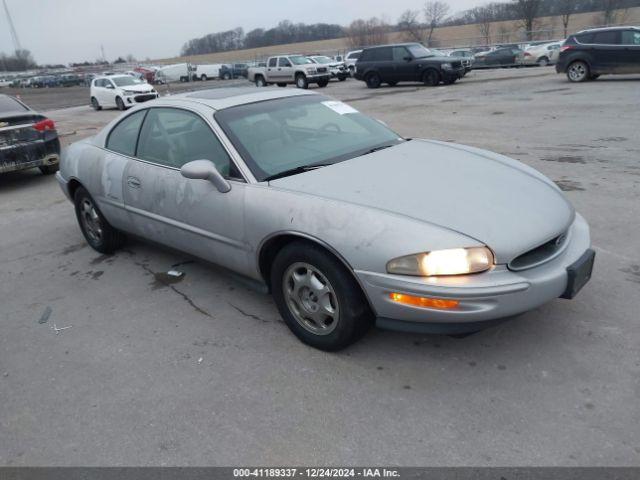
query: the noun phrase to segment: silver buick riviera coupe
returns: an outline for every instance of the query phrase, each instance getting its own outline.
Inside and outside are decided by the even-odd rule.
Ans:
[[[425,333],[464,334],[480,330],[499,320],[531,310],[558,297],[572,299],[590,278],[594,260],[588,226],[552,181],[529,167],[500,155],[456,144],[405,138],[346,104],[318,94],[303,90],[224,88],[162,98],[133,108],[106,126],[99,134],[65,149],[57,178],[64,192],[74,204],[79,225],[88,243],[98,252],[111,253],[130,235],[152,240],[219,265],[261,283],[269,289],[286,324],[304,343],[323,350],[339,350],[359,339],[373,323],[382,328]]]

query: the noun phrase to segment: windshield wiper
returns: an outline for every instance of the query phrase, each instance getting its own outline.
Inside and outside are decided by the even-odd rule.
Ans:
[[[370,154],[389,148],[394,146],[397,144],[393,144],[389,145],[384,145],[376,147],[373,148],[367,151],[360,155],[360,156],[364,156]]]
[[[312,164],[310,165],[300,166],[277,173],[267,177],[261,181],[269,181],[281,178],[298,174],[314,170],[330,165],[331,164]]]

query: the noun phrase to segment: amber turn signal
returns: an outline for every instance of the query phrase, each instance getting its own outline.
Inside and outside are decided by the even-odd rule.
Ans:
[[[419,297],[397,293],[390,293],[390,299],[395,302],[417,307],[437,309],[453,309],[458,307],[460,301],[454,300],[440,299],[424,297]]]

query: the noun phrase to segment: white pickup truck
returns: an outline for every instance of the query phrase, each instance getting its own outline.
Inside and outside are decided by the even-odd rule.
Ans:
[[[305,56],[301,55],[283,55],[271,57],[267,60],[265,67],[252,67],[248,69],[248,80],[255,83],[259,87],[267,86],[272,84],[276,84],[281,87],[285,87],[289,84],[295,84],[298,88],[307,89],[310,84],[316,84],[320,87],[326,87],[331,77],[329,70],[326,66],[316,64],[312,60]]]

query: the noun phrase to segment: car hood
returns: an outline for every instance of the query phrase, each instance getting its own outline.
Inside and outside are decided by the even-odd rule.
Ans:
[[[271,181],[270,186],[351,203],[401,215],[449,229],[488,245],[495,252],[498,263],[507,263],[522,254],[541,245],[565,232],[574,220],[575,212],[560,190],[540,173],[512,159],[470,147],[433,141],[413,140],[381,151],[301,174]]]

